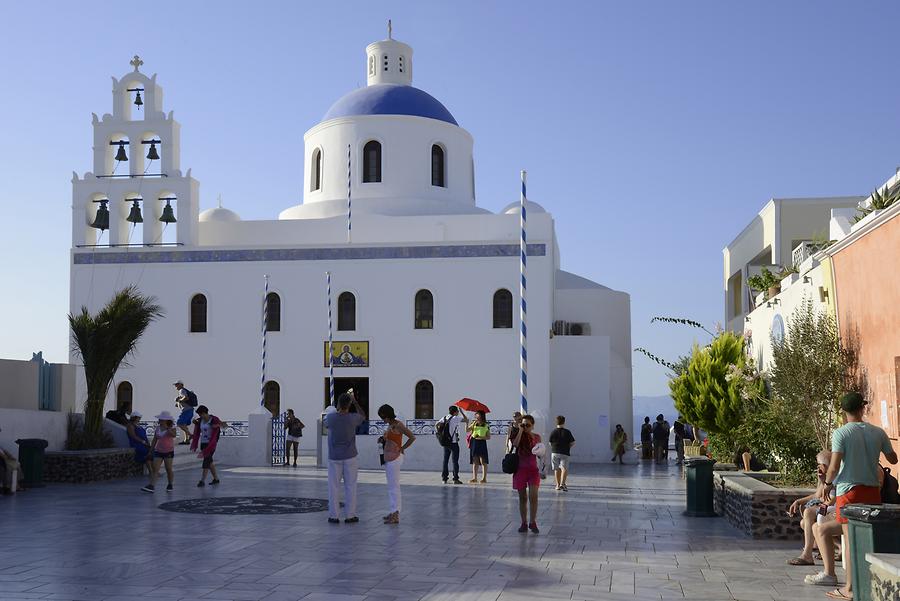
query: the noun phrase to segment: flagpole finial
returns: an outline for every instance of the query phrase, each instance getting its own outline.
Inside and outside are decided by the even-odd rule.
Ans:
[[[392,23],[391,19],[388,19],[388,39],[391,40],[392,40]]]
[[[221,193],[217,195],[217,202],[218,208],[222,208],[222,198]]]

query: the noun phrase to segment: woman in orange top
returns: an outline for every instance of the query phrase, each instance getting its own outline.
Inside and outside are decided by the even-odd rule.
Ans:
[[[396,419],[395,411],[390,405],[384,404],[378,410],[378,417],[387,423],[383,446],[385,472],[388,490],[388,494],[391,512],[384,517],[384,524],[399,524],[399,512],[401,508],[400,471],[403,461],[403,453],[415,441],[416,437],[403,423]],[[403,443],[403,435],[407,436],[407,442]]]

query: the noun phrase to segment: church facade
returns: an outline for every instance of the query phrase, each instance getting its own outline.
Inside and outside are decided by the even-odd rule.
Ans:
[[[139,70],[143,62],[135,56],[132,71],[113,81],[113,112],[94,119],[94,171],[73,176],[73,231],[70,308],[95,311],[128,284],[156,297],[167,315],[148,329],[130,366],[121,367],[109,392],[106,408],[137,409],[147,416],[172,407],[173,382],[180,380],[223,419],[244,419],[263,405],[274,413],[291,408],[306,424],[314,424],[329,399],[327,272],[330,276],[335,392],[353,388],[371,415],[381,403],[390,403],[402,419],[440,419],[449,404],[467,396],[491,406],[493,419],[506,419],[520,404],[519,280],[520,202],[494,213],[475,205],[474,139],[438,100],[412,85],[413,53],[411,46],[389,38],[366,47],[367,85],[344,96],[304,136],[302,204],[284,209],[276,219],[245,221],[235,211],[219,206],[200,212],[199,183],[180,164],[179,124],[164,110],[161,86]],[[536,203],[527,201],[528,405],[549,431],[554,415],[564,414],[579,443],[573,451],[579,461],[608,458],[611,432],[617,423],[632,424],[630,296],[562,270],[552,215]]]

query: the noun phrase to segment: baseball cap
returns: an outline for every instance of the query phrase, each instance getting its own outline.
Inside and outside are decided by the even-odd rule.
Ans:
[[[173,385],[184,385],[183,381],[180,378],[173,383]]]
[[[840,404],[842,409],[847,412],[856,412],[867,404],[862,395],[857,392],[849,392],[840,398]]]

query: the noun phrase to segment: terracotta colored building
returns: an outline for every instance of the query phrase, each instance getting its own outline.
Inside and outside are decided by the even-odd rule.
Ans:
[[[900,202],[870,215],[856,225],[851,233],[824,251],[831,257],[836,295],[836,311],[840,328],[845,341],[856,339],[868,389],[869,411],[866,420],[884,428],[892,439],[895,450],[900,452],[900,361],[900,271]],[[899,186],[896,175],[889,184]]]

